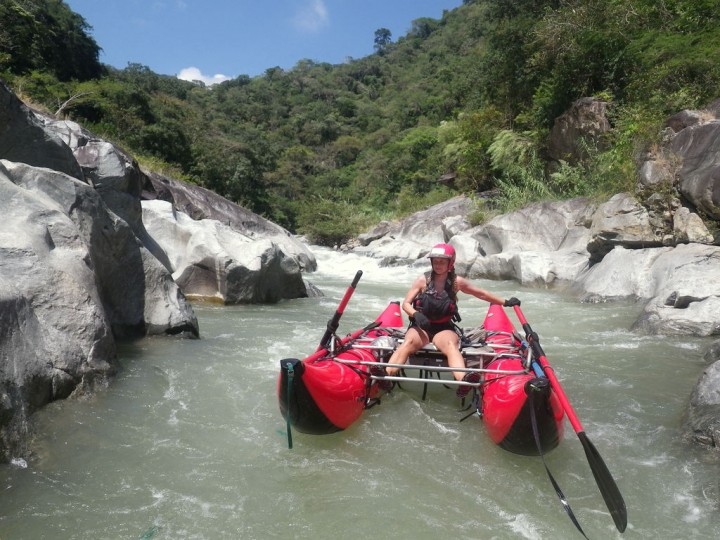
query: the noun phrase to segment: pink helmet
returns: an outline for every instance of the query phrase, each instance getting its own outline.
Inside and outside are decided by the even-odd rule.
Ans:
[[[442,243],[443,244],[436,244],[430,251],[427,257],[431,259],[434,258],[441,258],[450,259],[449,270],[453,270],[454,266],[456,255],[455,249],[451,245]]]

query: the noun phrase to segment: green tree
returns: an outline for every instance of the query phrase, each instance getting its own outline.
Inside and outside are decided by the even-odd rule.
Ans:
[[[13,74],[24,74],[33,69],[50,71],[61,81],[68,81],[72,79],[87,80],[101,76],[105,72],[98,60],[100,48],[88,33],[91,29],[83,17],[71,11],[64,2],[55,0],[4,0],[0,5],[0,64]]]
[[[390,30],[386,28],[380,28],[375,31],[374,38],[374,50],[379,54],[383,54],[387,48],[392,42],[392,35]]]

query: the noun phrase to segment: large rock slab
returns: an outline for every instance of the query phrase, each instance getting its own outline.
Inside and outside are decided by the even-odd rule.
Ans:
[[[516,211],[495,217],[487,223],[464,233],[473,237],[478,241],[484,254],[489,255],[504,252],[537,251],[559,251],[563,250],[584,251],[589,240],[589,226],[595,207],[589,200],[581,198],[571,200],[535,203]]]
[[[469,229],[471,225],[463,218],[474,209],[474,203],[468,197],[459,196],[414,214],[396,223],[383,222],[376,228],[360,236],[358,240],[360,245],[352,249],[356,253],[383,259],[383,264],[410,264],[427,255],[434,244],[446,242],[461,230]]]
[[[189,184],[148,171],[147,175],[151,184],[152,192],[146,191],[142,197],[151,200],[157,199],[170,202],[176,210],[186,214],[195,220],[211,219],[220,222],[246,238],[261,239],[268,239],[280,248],[284,254],[294,259],[304,272],[314,272],[317,268],[317,263],[314,255],[306,244],[293,236],[284,228],[202,187]]]
[[[580,294],[582,301],[591,303],[629,299],[633,300],[648,299],[656,295],[657,287],[653,275],[653,265],[662,254],[671,252],[673,248],[629,249],[621,247],[616,247],[605,256],[602,261],[594,265],[585,272],[579,275],[577,280],[573,287]]]
[[[634,325],[634,329],[654,334],[675,334],[705,336],[720,334],[720,247],[697,244],[684,244],[673,247],[633,250],[616,247],[600,262],[581,275],[576,284],[584,301],[602,301],[624,299],[638,299],[646,303],[642,313]]]
[[[587,268],[589,256],[586,247],[590,237],[589,225],[595,205],[581,198],[565,201],[548,202],[533,204],[514,212],[495,217],[488,223],[458,234],[449,241],[454,245],[466,246],[468,237],[475,241],[478,250],[474,258],[467,248],[462,250],[467,267],[459,266],[471,278],[514,280],[526,285],[546,286],[544,285],[565,286],[573,282],[581,272]]]
[[[43,122],[36,116],[34,112],[24,105],[6,85],[0,79],[0,157],[15,162],[21,162],[40,167],[45,167],[62,172],[79,179],[83,178],[82,170],[74,158],[71,150],[60,138],[44,129]]]
[[[195,220],[181,212],[176,212],[169,201],[143,201],[143,218],[150,235],[165,253],[175,280],[188,297],[221,302],[227,304],[276,302],[282,299],[295,298],[308,296],[300,266],[294,258],[285,254],[279,246],[268,238],[255,238],[240,233],[219,221],[210,219]]]
[[[599,206],[592,218],[591,229],[591,239],[587,246],[593,264],[599,261],[616,246],[637,249],[663,246],[662,235],[651,224],[650,215],[647,209],[632,195],[625,193],[615,194],[608,202]]]
[[[704,370],[692,392],[688,406],[688,411],[686,427],[691,438],[701,444],[720,449],[720,339],[711,344],[705,355],[705,359],[708,363],[708,367]]]

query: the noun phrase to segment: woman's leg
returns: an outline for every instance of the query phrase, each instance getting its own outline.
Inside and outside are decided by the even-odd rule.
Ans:
[[[451,330],[443,330],[435,335],[433,339],[433,344],[446,356],[449,368],[466,368],[465,360],[459,350],[459,337],[455,331]],[[459,371],[452,374],[457,381],[462,380],[466,372]]]
[[[402,364],[406,363],[410,355],[416,352],[429,342],[427,334],[423,331],[413,326],[406,331],[405,337],[403,343],[397,348],[388,361],[389,364]],[[390,376],[394,376],[398,374],[401,368],[387,367],[386,374]]]

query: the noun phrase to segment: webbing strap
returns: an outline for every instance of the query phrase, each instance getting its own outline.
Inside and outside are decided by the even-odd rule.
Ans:
[[[287,426],[288,448],[292,449],[293,445],[292,441],[291,424],[291,408],[290,403],[292,392],[292,387],[294,379],[294,367],[289,361],[286,365],[287,371],[287,409],[286,420]]]
[[[532,428],[535,441],[540,456],[549,478],[567,514],[577,529],[583,536],[587,540],[587,537],[574,514],[567,499],[549,469],[544,456],[541,443],[535,410],[534,401],[535,388],[531,385],[528,392]]]

